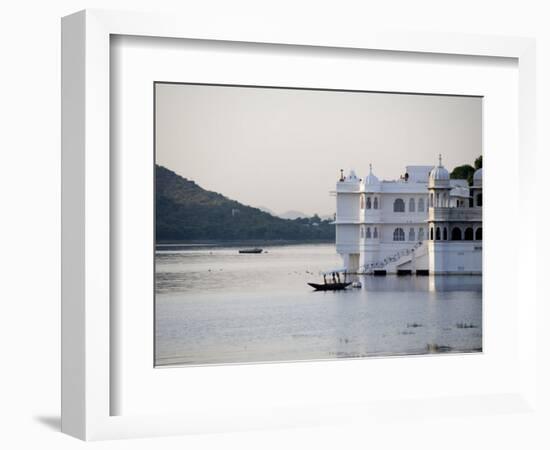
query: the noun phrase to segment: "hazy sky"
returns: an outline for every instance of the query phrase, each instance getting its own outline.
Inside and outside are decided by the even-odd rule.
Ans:
[[[482,102],[481,98],[374,93],[162,84],[156,84],[156,162],[197,183],[205,189],[212,190],[248,205],[268,208],[277,213],[296,210],[309,214],[332,214],[335,209],[335,200],[328,192],[334,189],[341,168],[347,172],[352,167],[360,178],[366,176],[370,162],[379,179],[395,179],[404,173],[406,165],[436,165],[438,153],[442,153],[443,163],[449,170],[458,165],[472,162],[481,154],[482,136]]]

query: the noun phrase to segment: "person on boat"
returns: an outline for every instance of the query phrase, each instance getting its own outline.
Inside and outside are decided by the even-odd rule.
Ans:
[[[336,276],[334,272],[333,271],[332,276],[333,283],[336,283]]]
[[[326,278],[326,274],[323,274],[324,283],[326,286],[327,283]]]

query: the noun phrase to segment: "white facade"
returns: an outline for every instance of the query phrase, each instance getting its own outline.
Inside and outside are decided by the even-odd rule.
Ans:
[[[352,170],[347,177],[342,172],[336,188],[336,250],[342,257],[346,271],[355,273],[481,274],[482,250],[482,168],[475,172],[473,186],[469,186],[466,180],[451,180],[448,172],[441,164],[441,159],[438,166],[406,166],[406,173],[397,180],[381,181],[373,174],[371,167],[368,175],[361,180]]]

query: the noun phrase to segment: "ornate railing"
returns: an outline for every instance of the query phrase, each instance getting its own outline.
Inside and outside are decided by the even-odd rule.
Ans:
[[[414,253],[417,249],[423,245],[423,241],[419,241],[411,248],[405,249],[400,251],[393,255],[385,258],[381,261],[373,263],[371,263],[361,267],[360,270],[364,273],[368,273],[374,270],[379,269],[384,269],[387,265],[398,261],[402,258],[410,255]]]

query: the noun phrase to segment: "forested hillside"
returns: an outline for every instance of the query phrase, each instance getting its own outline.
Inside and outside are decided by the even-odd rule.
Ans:
[[[267,240],[276,239],[306,241],[317,240],[334,240],[335,228],[328,220],[321,220],[317,215],[310,218],[283,219],[228,198],[218,193],[203,189],[193,181],[187,179],[157,164],[156,169],[156,241],[185,240]]]

